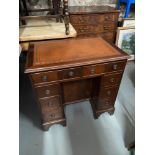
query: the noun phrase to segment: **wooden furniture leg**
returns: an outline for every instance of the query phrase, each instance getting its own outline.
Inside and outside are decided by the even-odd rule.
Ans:
[[[60,14],[60,8],[61,0],[52,0],[54,11],[54,13],[55,15]],[[62,20],[60,18],[62,17],[57,17],[56,20],[56,22],[58,22]]]
[[[66,35],[69,35],[70,31],[69,33],[69,18],[68,5],[68,0],[63,0],[64,10],[63,9],[64,19],[66,31]]]

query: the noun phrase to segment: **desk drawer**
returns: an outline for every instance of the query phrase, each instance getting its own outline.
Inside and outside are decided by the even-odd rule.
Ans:
[[[58,84],[53,84],[55,85],[50,85],[35,87],[35,90],[38,98],[51,97],[49,96],[59,95],[60,93],[60,85]]]
[[[58,119],[64,118],[64,116],[63,109],[61,108],[56,109],[58,110],[48,113],[42,114],[42,118],[44,122],[52,121]]]
[[[118,14],[114,14],[110,13],[111,14],[107,13],[109,14],[104,14],[104,23],[111,22],[117,22],[117,20]]]
[[[101,109],[108,108],[112,106],[113,106],[114,103],[118,92],[119,87],[101,87],[98,97],[98,102],[96,102],[96,105],[97,109]]]
[[[78,34],[82,34],[93,33],[97,33],[105,31],[104,30],[104,26],[102,25],[76,25],[74,26]]]
[[[100,98],[96,104],[96,107],[98,110],[103,109],[107,109],[113,107],[114,103],[115,100],[114,100],[110,98],[102,98],[101,100]]]
[[[115,28],[115,24],[111,23],[107,23],[103,25],[103,32],[105,32],[109,31],[113,32]]]
[[[115,85],[119,85],[121,80],[122,76],[123,73],[117,73],[113,74],[105,74],[102,78],[102,86],[108,86]]]
[[[45,99],[39,99],[39,101],[41,108],[42,113],[46,113],[53,112],[53,110],[56,110],[60,107],[62,107],[61,99],[60,96],[52,96],[54,97],[50,97]]]
[[[102,15],[96,14],[98,15],[92,14],[93,15],[90,14],[88,15],[70,15],[70,22],[74,25],[81,25],[85,24],[89,25],[93,24],[92,25],[96,24],[94,25],[101,23],[99,24],[103,24],[104,20],[104,15]]]
[[[115,99],[116,98],[119,87],[101,87],[101,88],[100,92],[99,97],[106,98],[110,98]]]
[[[54,81],[58,80],[58,76],[57,71],[51,71],[47,72],[44,72],[32,74],[31,75],[32,82],[35,84],[44,83],[52,81]]]
[[[100,74],[104,72],[105,72],[105,65],[103,64],[99,64],[97,65],[84,66],[83,69],[83,76],[87,76],[91,75]]]
[[[126,61],[114,61],[116,62],[107,63],[106,66],[106,72],[111,72],[115,71],[124,70],[126,63]]]
[[[59,75],[60,79],[67,79],[81,77],[82,73],[82,68],[80,67],[75,68],[65,69],[59,72]]]

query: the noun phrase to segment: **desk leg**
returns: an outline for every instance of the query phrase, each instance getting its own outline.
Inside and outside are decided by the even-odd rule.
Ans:
[[[111,110],[107,112],[111,115],[113,115],[114,114],[115,108],[114,108]]]
[[[92,109],[94,114],[94,118],[97,119],[98,119],[101,114],[105,112],[107,112],[111,115],[113,114],[115,110],[114,105],[115,99],[117,95],[116,91],[119,91],[115,89],[118,89],[116,88],[114,89],[115,91],[115,93],[110,95],[112,96],[111,97],[107,96],[107,91],[104,87],[103,82],[104,84],[104,78],[102,77],[98,77],[93,80],[93,92],[92,97],[90,101],[91,105],[92,105]],[[110,92],[112,93],[112,91]]]
[[[60,14],[60,8],[61,0],[52,0],[54,11],[54,13],[55,15]],[[58,17],[56,18],[56,22],[58,22],[62,20],[60,19],[62,18]]]
[[[45,131],[48,131],[51,125],[50,124],[48,125],[42,125],[42,129]]]
[[[42,124],[42,128],[44,131],[48,131],[51,126],[55,124],[59,124],[65,127],[66,125],[66,119],[65,118],[57,121],[56,121],[44,123]]]

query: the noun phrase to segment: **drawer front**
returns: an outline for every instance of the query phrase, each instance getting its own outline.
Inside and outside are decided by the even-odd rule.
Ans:
[[[49,82],[58,80],[58,76],[57,71],[51,71],[49,72],[43,72],[39,73],[31,74],[31,78],[33,83],[36,84]]]
[[[121,81],[122,75],[124,73],[117,73],[113,74],[105,74],[102,78],[102,86],[108,86],[115,85],[119,85]]]
[[[77,37],[80,38],[94,37],[98,37],[96,36],[102,37],[106,40],[112,42],[114,41],[114,32],[106,32],[102,33],[104,32],[97,33],[91,32],[92,33],[78,34],[77,33]]]
[[[115,71],[124,70],[125,69],[126,61],[127,60],[123,61],[119,61],[113,62],[106,64],[106,72],[111,72]]]
[[[51,97],[49,96],[59,95],[60,93],[60,85],[58,84],[53,84],[55,85],[50,85],[38,87],[35,87],[35,90],[38,98]]]
[[[81,77],[82,73],[82,71],[81,67],[79,67],[75,68],[65,69],[59,72],[59,75],[60,79],[67,79]]]
[[[95,14],[91,14],[89,15],[70,15],[70,22],[74,25],[84,25],[82,24],[86,25],[84,24],[88,25],[92,25],[90,24],[94,25],[99,24],[103,24],[104,20],[104,15]]]
[[[116,99],[119,87],[101,87],[98,97],[98,102],[96,102],[96,107],[99,109],[108,108],[114,105],[115,99]]]
[[[99,97],[104,98],[108,98],[115,99],[117,95],[119,87],[101,87],[101,88],[100,92]]]
[[[93,75],[100,74],[104,72],[105,72],[105,65],[103,64],[98,64],[98,65],[84,66],[83,69],[83,76],[88,76]]]
[[[77,25],[73,27],[76,29],[76,30],[78,34],[94,33],[97,33],[105,31],[104,30],[104,26],[102,25]]]
[[[100,37],[103,37],[103,33],[102,32],[100,33],[96,33],[90,32],[92,33],[79,34],[77,34],[77,37],[79,38],[83,38],[94,37],[98,37],[96,36]]]
[[[103,99],[99,99],[97,103],[96,101],[96,107],[98,110],[101,109],[107,109],[113,107],[115,100],[114,100],[110,98],[101,98]]]
[[[109,22],[117,22],[118,16],[118,14],[109,13],[111,14],[107,13],[109,14],[104,14],[104,23]]]
[[[103,26],[103,32],[114,31],[115,27],[115,24],[110,22],[111,23],[105,23]]]
[[[44,99],[40,99],[39,101],[41,108],[42,113],[46,113],[53,112],[53,110],[57,110],[58,108],[62,107],[61,99],[60,96],[55,96],[48,98]]]
[[[64,118],[64,114],[62,108],[60,108],[56,111],[50,112],[51,113],[42,114],[42,118],[44,122],[52,121],[58,119]]]

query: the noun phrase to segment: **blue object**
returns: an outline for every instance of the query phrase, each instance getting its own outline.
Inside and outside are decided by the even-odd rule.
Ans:
[[[124,18],[128,18],[129,12],[130,12],[130,8],[132,4],[135,4],[135,0],[118,0],[117,10],[118,9],[120,9],[120,3],[126,3],[126,8]]]

